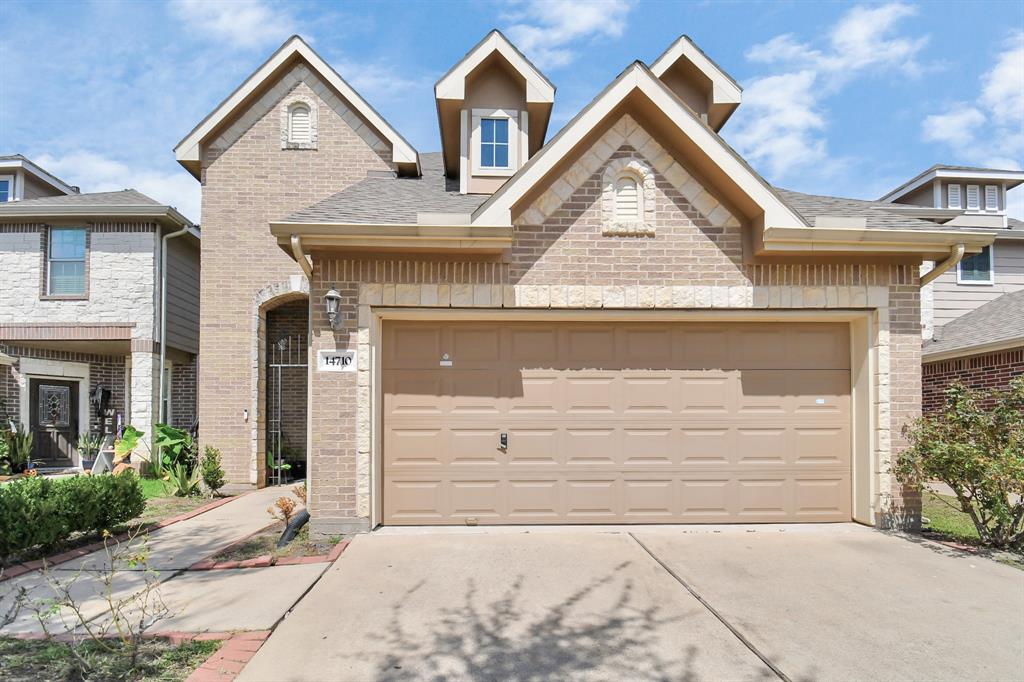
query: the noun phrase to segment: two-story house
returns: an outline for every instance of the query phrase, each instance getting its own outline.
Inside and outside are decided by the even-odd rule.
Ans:
[[[177,211],[134,190],[82,194],[21,156],[5,157],[0,173],[9,173],[6,198],[0,208],[0,422],[18,421],[34,433],[34,461],[41,467],[80,467],[83,463],[76,446],[80,433],[109,431],[128,422],[150,435],[154,421],[189,427],[195,418],[195,388],[199,333],[199,230]],[[165,349],[160,348],[162,318],[166,320]],[[163,379],[159,369],[162,356],[164,363]]]
[[[921,412],[921,264],[982,253],[994,241],[991,232],[962,230],[891,203],[802,194],[771,187],[719,134],[742,101],[741,87],[686,36],[649,63],[632,62],[553,136],[548,131],[556,87],[503,34],[493,30],[434,85],[435,105],[420,115],[438,120],[440,152],[420,153],[301,38],[293,36],[180,142],[175,157],[202,183],[204,227],[199,412],[205,441],[221,447],[230,480],[255,485],[279,479],[283,463],[305,464],[313,529],[319,533],[366,530],[379,525],[855,521],[880,525],[915,524],[921,502],[890,475],[891,458],[903,444],[901,426]]]
[[[935,165],[885,195],[881,200],[903,208],[907,215],[925,216],[947,227],[971,231],[992,231],[995,235],[994,243],[977,254],[964,254],[941,271],[928,275],[940,263],[927,263],[922,266],[922,277],[933,278],[922,290],[923,370],[923,405],[926,412],[941,407],[945,390],[954,379],[973,387],[1005,387],[1012,378],[1024,374],[1024,292],[1024,265],[1024,222],[1007,217],[1007,192],[1024,183],[1024,172],[949,165]]]

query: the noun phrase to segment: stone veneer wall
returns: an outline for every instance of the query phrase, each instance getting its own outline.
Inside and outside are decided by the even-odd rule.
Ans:
[[[357,373],[313,373],[310,507],[315,531],[325,533],[368,528],[372,439],[371,390],[371,319],[373,307],[485,308],[498,309],[556,309],[775,310],[874,309],[877,337],[873,340],[876,366],[874,477],[879,495],[875,502],[880,525],[913,525],[919,521],[920,499],[915,492],[903,489],[888,472],[891,454],[905,445],[900,432],[902,424],[920,414],[920,326],[918,273],[915,266],[743,265],[736,284],[514,284],[511,265],[501,262],[315,259],[311,296],[317,301],[331,287],[342,295],[340,328],[330,329],[320,306],[313,306],[313,350],[357,349],[360,361]],[[718,282],[719,271],[711,271],[708,280]]]
[[[292,285],[302,274],[297,264],[279,248],[269,231],[269,223],[326,198],[363,178],[371,171],[393,171],[390,147],[304,66],[286,73],[202,152],[203,208],[203,238],[201,277],[201,323],[198,409],[202,425],[200,441],[219,447],[230,483],[259,484],[264,481],[264,332],[262,325],[267,310],[301,295],[303,285]],[[297,95],[316,105],[317,149],[281,149],[281,106]]]
[[[1024,348],[1009,350],[963,358],[958,358],[925,364],[922,369],[923,397],[922,408],[925,413],[940,411],[945,401],[944,396],[946,389],[956,380],[970,388],[979,389],[1006,389],[1013,378],[1024,375]]]

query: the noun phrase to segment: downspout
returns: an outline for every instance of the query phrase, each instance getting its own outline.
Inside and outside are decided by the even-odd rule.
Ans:
[[[941,275],[958,264],[962,259],[965,253],[965,246],[962,242],[951,247],[950,253],[949,257],[941,262],[936,264],[934,268],[920,278],[920,287],[924,287]]]
[[[302,247],[300,234],[292,234],[290,240],[293,256],[303,271],[310,282],[312,281],[312,267],[305,254]]]
[[[160,314],[160,355],[158,393],[158,420],[164,419],[163,408],[164,380],[166,352],[166,323],[167,315],[166,311],[167,289],[167,244],[170,239],[180,237],[188,232],[188,228],[184,227],[176,232],[163,235],[161,243],[161,291]],[[154,420],[154,427],[158,422]]]

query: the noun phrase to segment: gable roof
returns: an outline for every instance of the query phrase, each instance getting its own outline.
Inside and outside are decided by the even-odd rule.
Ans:
[[[923,352],[925,362],[992,351],[1017,345],[1024,346],[1024,289],[1016,292],[1005,294],[945,324],[934,332],[933,339],[924,343]]]
[[[511,221],[511,207],[545,176],[600,123],[633,92],[640,92],[656,105],[678,129],[681,134],[690,140],[755,203],[766,213],[765,225],[803,226],[804,222],[799,215],[783,202],[770,185],[760,176],[713,130],[704,123],[640,61],[632,64],[601,92],[507,182],[474,212],[473,224],[508,225]]]
[[[9,169],[20,168],[29,173],[37,179],[43,182],[57,190],[66,194],[73,194],[79,192],[78,188],[65,182],[36,164],[22,154],[12,154],[8,155],[0,155],[0,171]]]
[[[660,79],[670,69],[681,60],[685,59],[711,81],[712,87],[710,104],[712,109],[712,127],[717,131],[721,128],[740,104],[742,97],[742,87],[723,69],[715,62],[687,35],[682,35],[661,54],[650,67],[652,73]]]
[[[180,141],[174,149],[177,160],[195,176],[199,177],[200,146],[224,121],[232,117],[257,90],[261,87],[283,66],[295,58],[301,58],[326,82],[387,140],[392,145],[392,161],[398,165],[415,166],[417,174],[419,163],[417,151],[325,61],[299,35],[293,35],[266,61]]]
[[[463,58],[449,69],[435,84],[435,97],[439,99],[450,99],[461,100],[465,99],[465,78],[490,55],[497,52],[526,80],[527,89],[526,102],[553,103],[556,88],[544,74],[497,29],[492,29],[486,36],[467,52]]]
[[[459,193],[459,180],[451,180],[445,177],[440,151],[420,154],[422,175],[416,178],[386,177],[368,177],[321,201],[290,215],[282,222],[295,223],[390,224],[416,224],[420,213],[470,214],[486,199],[486,195]]]
[[[86,218],[109,217],[142,218],[165,222],[178,227],[196,228],[193,224],[173,207],[161,203],[134,189],[127,189],[118,191],[86,193],[45,197],[14,202],[0,202],[0,221],[6,218],[16,219],[33,218]]]

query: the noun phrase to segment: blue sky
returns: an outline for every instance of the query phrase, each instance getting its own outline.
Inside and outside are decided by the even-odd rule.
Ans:
[[[811,2],[667,2],[556,0],[516,0],[505,2],[274,2],[270,0],[135,2],[6,2],[0,3],[0,153],[21,152],[85,192],[135,187],[199,220],[199,184],[174,161],[172,147],[292,33],[300,33],[422,152],[439,149],[432,84],[493,26],[505,31],[559,88],[549,137],[635,58],[650,63],[681,33],[688,34],[745,88],[743,105],[721,132],[772,184],[807,192],[873,199],[936,162],[1020,168],[1024,163],[1024,2],[839,3]],[[1024,188],[1011,192],[1013,214],[1024,218]]]

